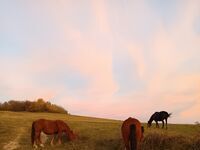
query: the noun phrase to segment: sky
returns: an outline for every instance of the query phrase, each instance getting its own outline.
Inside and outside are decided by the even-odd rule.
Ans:
[[[153,112],[165,110],[173,114],[168,123],[193,123],[200,120],[200,0],[169,0],[165,1],[161,0],[97,0],[37,0],[0,0],[0,102],[8,101],[12,99],[19,100],[35,100],[42,98],[47,101],[57,104],[68,110],[71,114],[123,120],[130,116],[138,119],[143,122],[147,122]]]

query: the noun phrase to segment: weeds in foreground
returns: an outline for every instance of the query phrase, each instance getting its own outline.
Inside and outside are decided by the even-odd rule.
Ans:
[[[162,133],[150,133],[148,134],[147,134],[143,140],[143,141],[141,145],[142,146],[142,150],[200,150],[200,134],[196,136],[191,137],[187,137],[180,135],[169,135]]]

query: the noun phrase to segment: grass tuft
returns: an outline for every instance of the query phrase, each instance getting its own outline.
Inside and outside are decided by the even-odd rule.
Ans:
[[[156,133],[151,133],[147,134],[143,140],[142,145],[142,150],[200,150],[200,137],[198,136],[191,137],[187,137],[180,135],[170,135],[162,133],[158,133],[154,132]]]

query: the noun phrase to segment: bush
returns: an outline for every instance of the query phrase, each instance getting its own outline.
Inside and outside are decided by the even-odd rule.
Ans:
[[[64,113],[68,114],[67,110],[66,110],[63,108],[54,104],[49,103],[51,102],[46,102],[41,98],[36,101],[33,101],[33,102],[26,100],[28,101],[21,101],[11,100],[7,102],[2,103],[2,105],[0,102],[0,110],[7,111],[19,111],[36,112],[45,112],[60,113]]]

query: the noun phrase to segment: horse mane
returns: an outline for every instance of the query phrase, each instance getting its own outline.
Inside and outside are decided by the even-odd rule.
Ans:
[[[153,113],[155,114],[152,114],[148,122],[149,123],[151,123],[154,119],[156,113],[159,113],[157,112]]]
[[[149,120],[148,122],[152,122],[153,120],[153,115],[152,115]]]
[[[136,126],[137,125],[134,124],[130,125],[130,146],[131,150],[136,150],[137,149],[137,145],[136,132]]]

